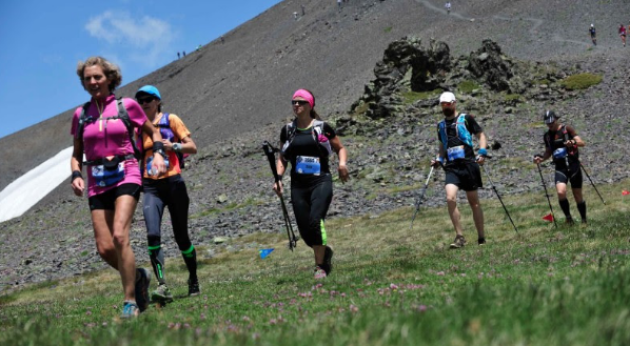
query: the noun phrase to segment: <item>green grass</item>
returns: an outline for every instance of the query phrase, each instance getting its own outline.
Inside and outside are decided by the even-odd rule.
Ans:
[[[411,104],[418,100],[426,100],[431,98],[435,98],[442,93],[443,89],[434,89],[436,90],[420,92],[410,91],[404,92],[400,95],[403,99],[404,104]]]
[[[571,90],[579,90],[586,89],[594,85],[600,84],[603,78],[601,75],[588,73],[582,73],[580,74],[572,75],[562,80],[561,83],[566,89]]]
[[[391,31],[393,27],[391,26],[386,27],[384,29],[384,33],[388,33],[391,32]]]
[[[465,81],[460,82],[457,87],[458,90],[463,93],[470,94],[476,89],[480,89],[478,88],[482,87],[473,81],[469,80],[465,80]]]
[[[258,244],[238,251],[218,251],[214,258],[205,258],[204,254],[211,246],[199,244],[201,297],[185,298],[187,274],[180,258],[167,259],[167,278],[175,296],[175,302],[163,308],[152,306],[136,320],[122,321],[117,317],[121,311],[122,295],[117,272],[108,270],[29,287],[0,297],[0,344],[21,345],[43,344],[128,345],[140,344],[269,345],[624,345],[630,344],[630,295],[629,200],[620,194],[626,183],[598,186],[609,205],[603,206],[590,186],[585,186],[584,192],[589,206],[590,225],[568,227],[560,222],[557,230],[540,218],[549,212],[543,192],[503,197],[520,232],[515,234],[497,199],[483,200],[488,245],[477,247],[470,210],[465,204],[459,204],[469,246],[456,251],[446,249],[454,235],[445,207],[421,209],[411,231],[408,225],[414,208],[408,207],[381,214],[330,220],[325,227],[335,248],[335,269],[330,277],[318,283],[312,279],[312,252],[301,241],[294,254],[287,250],[283,234],[254,234],[232,240],[232,244]],[[269,247],[277,248],[266,260],[259,259],[256,250]],[[561,213],[554,198],[555,213]]]

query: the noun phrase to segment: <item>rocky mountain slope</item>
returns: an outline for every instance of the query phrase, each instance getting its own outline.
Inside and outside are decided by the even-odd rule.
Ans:
[[[569,5],[560,1],[468,1],[454,6],[451,16],[441,12],[441,2],[392,0],[362,2],[350,0],[350,5],[338,13],[334,3],[308,2],[307,15],[296,22],[290,15],[298,2],[285,1],[225,36],[226,44],[214,42],[197,52],[121,89],[119,94],[130,95],[139,84],[156,83],[165,97],[165,109],[183,115],[201,149],[184,173],[191,197],[191,231],[194,242],[201,247],[200,258],[210,258],[217,249],[213,244],[215,236],[237,236],[251,232],[283,231],[277,200],[270,190],[272,178],[260,147],[262,140],[276,140],[280,127],[291,115],[287,100],[295,88],[305,86],[317,93],[319,111],[338,128],[350,153],[351,183],[335,185],[335,200],[328,216],[371,214],[413,204],[415,193],[427,173],[427,163],[437,147],[435,125],[441,116],[435,99],[440,90],[454,90],[459,97],[459,109],[477,115],[492,143],[502,143],[488,167],[499,190],[506,194],[541,189],[530,158],[542,150],[541,138],[544,127],[539,118],[545,108],[552,107],[574,126],[589,145],[583,152],[583,160],[598,183],[615,181],[627,177],[628,134],[623,130],[627,122],[629,71],[621,44],[600,25],[599,47],[590,48],[586,30],[590,21],[615,22],[622,2],[609,1],[604,4],[578,1]],[[67,185],[61,187],[23,217],[0,224],[0,290],[20,284],[53,279],[104,267],[95,250],[86,200],[72,197]],[[1,140],[3,180],[28,168],[29,161],[39,160],[68,145],[69,112]],[[562,84],[566,77],[583,71],[602,76],[602,82],[582,91],[570,91]],[[133,245],[139,261],[147,261],[144,225],[139,205],[132,231]],[[427,205],[442,205],[441,173],[437,174],[428,195]],[[163,225],[168,256],[178,256],[167,220]],[[17,150],[19,141],[34,152],[31,158]],[[491,190],[483,189],[482,198],[492,198]]]

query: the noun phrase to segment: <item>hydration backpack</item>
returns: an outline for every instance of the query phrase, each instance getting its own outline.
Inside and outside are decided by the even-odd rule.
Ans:
[[[473,149],[473,143],[472,136],[468,130],[466,126],[466,121],[465,116],[467,115],[463,113],[458,116],[455,124],[457,137],[464,143]],[[440,138],[443,144],[445,150],[448,150],[448,137],[446,129],[446,121],[442,120],[438,125],[439,128]]]
[[[325,147],[328,156],[332,155],[332,148],[330,142],[327,137],[325,142],[320,142],[318,138],[322,135],[325,136],[323,126],[324,128],[324,121],[319,120],[315,120],[311,128],[311,133],[314,140],[318,145],[318,149],[321,156],[321,147]],[[285,125],[286,128],[287,138],[280,151],[282,156],[286,159],[290,159],[286,154],[295,136],[297,128],[296,120],[295,120]]]
[[[160,130],[161,135],[163,139],[166,139],[173,143],[181,143],[181,139],[178,138],[172,130],[170,126],[170,113],[164,113],[159,122],[157,126]],[[181,169],[185,168],[185,164],[184,159],[189,155],[180,152],[176,152],[177,157],[179,162],[179,165]]]
[[[83,105],[76,134],[76,138],[83,142],[83,134],[86,124],[89,124],[98,120],[105,120],[107,125],[107,120],[113,120],[120,119],[124,124],[127,129],[134,152],[133,156],[137,160],[141,160],[141,152],[138,148],[134,136],[134,129],[132,125],[127,111],[124,105],[122,98],[118,98],[116,101],[117,103],[118,113],[116,116],[99,119],[95,119],[91,116],[87,116],[87,110],[91,104],[90,100]],[[123,160],[129,158],[130,155],[120,155],[119,159]],[[86,162],[86,164],[93,164],[100,160]]]

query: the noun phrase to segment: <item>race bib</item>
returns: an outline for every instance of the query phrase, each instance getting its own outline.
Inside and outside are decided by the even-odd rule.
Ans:
[[[314,175],[319,176],[321,171],[320,158],[316,157],[302,156],[298,156],[296,160],[296,173],[301,174]]]
[[[452,147],[447,149],[447,153],[448,159],[449,161],[453,161],[459,159],[464,159],[465,157],[465,152],[464,147],[465,146],[461,145],[460,146]]]
[[[104,164],[91,166],[91,174],[94,179],[97,186],[102,187],[110,186],[119,182],[124,179],[125,175],[124,166],[125,168],[124,162],[114,162],[109,164],[107,163]]]
[[[564,148],[559,148],[554,151],[553,154],[553,158],[556,159],[563,159],[567,157],[567,149],[563,147]]]
[[[152,172],[151,167],[153,159],[153,156],[151,156],[147,159],[146,170],[147,174],[149,175],[153,175]],[[169,168],[169,162],[168,158],[164,158],[164,160],[166,167],[167,171]]]

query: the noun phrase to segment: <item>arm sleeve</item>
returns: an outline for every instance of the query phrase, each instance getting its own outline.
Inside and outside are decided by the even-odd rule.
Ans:
[[[466,117],[466,126],[470,133],[475,134],[477,134],[483,132],[483,128],[477,123],[474,116],[466,114],[468,115],[464,116]]]
[[[327,138],[332,139],[336,137],[336,133],[334,129],[327,123],[325,122],[323,126],[323,130],[324,134]]]
[[[438,141],[441,143],[442,143],[442,141],[439,128],[439,122],[436,128],[436,132]]]
[[[287,139],[287,126],[283,126],[280,133],[280,143],[284,143]]]
[[[191,136],[191,133],[185,125],[181,119],[181,118],[176,115],[171,113],[169,116],[170,125],[171,129],[177,138],[180,140],[187,137]]]

